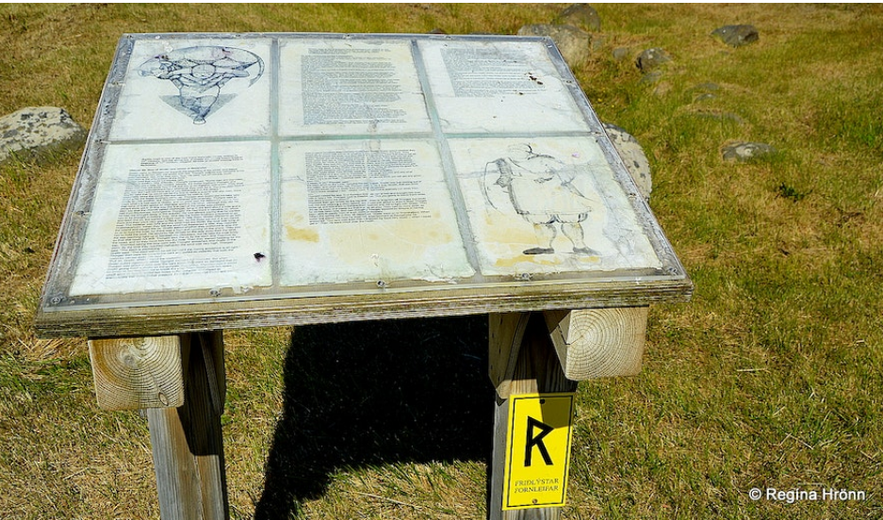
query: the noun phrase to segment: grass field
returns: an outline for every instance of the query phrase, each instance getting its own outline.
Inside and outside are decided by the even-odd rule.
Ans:
[[[594,39],[592,59],[573,70],[601,119],[625,128],[641,142],[652,164],[654,188],[650,205],[696,285],[692,303],[651,307],[643,372],[637,377],[580,383],[566,518],[883,518],[883,87],[883,5],[624,5],[598,4],[603,29]],[[486,319],[472,317],[236,331],[227,334],[228,401],[223,423],[232,518],[484,518],[487,462],[491,440],[493,391],[487,378]],[[96,407],[85,340],[38,340],[31,329],[34,313],[81,149],[38,160],[13,160],[0,166],[0,518],[157,518],[158,510],[146,421],[135,412],[103,412]],[[90,125],[117,40],[125,32],[275,31],[382,32],[515,33],[522,24],[549,22],[567,4],[342,4],[338,5],[0,4],[0,115],[28,106],[62,106],[85,126]],[[724,162],[720,147],[736,139],[773,144],[778,154],[744,163]],[[657,82],[642,82],[633,57],[648,47],[663,47],[673,58]],[[718,26],[749,22],[760,30],[759,42],[730,49],[709,36]],[[819,500],[750,500],[751,488],[817,491]],[[864,491],[865,500],[822,500],[827,489]],[[615,61],[612,50],[628,47],[629,59]]]

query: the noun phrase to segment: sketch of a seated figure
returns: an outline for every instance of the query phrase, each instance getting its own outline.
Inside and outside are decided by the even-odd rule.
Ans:
[[[235,95],[222,96],[221,90],[229,81],[239,78],[252,78],[247,86],[250,86],[262,76],[264,67],[261,58],[251,52],[236,48],[215,46],[200,46],[180,49],[156,56],[141,65],[139,71],[142,76],[153,76],[159,79],[168,80],[178,88],[179,93],[178,97],[163,97],[164,101],[180,109],[192,118],[194,124],[204,124],[209,113],[216,110]]]
[[[555,254],[553,243],[557,235],[557,225],[572,244],[574,254],[588,256],[601,254],[586,245],[583,223],[599,202],[588,198],[573,183],[577,171],[551,155],[536,153],[528,143],[509,146],[508,156],[487,163],[485,170],[486,183],[490,180],[490,175],[500,174],[494,184],[506,190],[515,212],[533,225],[538,246],[522,251],[527,255]]]

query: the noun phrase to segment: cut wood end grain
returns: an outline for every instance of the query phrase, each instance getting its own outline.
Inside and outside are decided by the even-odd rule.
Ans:
[[[640,372],[646,332],[646,325],[649,306],[596,309],[581,309],[569,311],[545,311],[544,315],[549,332],[567,378],[576,381],[594,378],[636,375]]]
[[[96,339],[88,341],[97,400],[100,408],[108,410],[119,410],[176,407],[182,406],[184,398],[179,337],[175,336],[159,336],[155,337]]]

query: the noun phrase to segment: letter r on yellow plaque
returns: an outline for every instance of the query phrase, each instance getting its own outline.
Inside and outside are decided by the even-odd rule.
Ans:
[[[503,510],[547,507],[557,507],[565,504],[572,432],[574,393],[550,393],[546,394],[532,394],[510,395],[503,491]]]

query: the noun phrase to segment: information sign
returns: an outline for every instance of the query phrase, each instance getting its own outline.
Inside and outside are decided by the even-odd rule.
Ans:
[[[73,190],[37,318],[38,329],[54,334],[52,322],[87,333],[120,334],[144,333],[142,316],[166,317],[180,330],[205,329],[210,314],[212,326],[271,322],[292,324],[343,319],[342,308],[362,318],[573,307],[601,290],[607,303],[637,305],[647,300],[680,299],[691,283],[553,41],[539,37],[261,33],[257,34],[134,34],[120,39]]]
[[[503,510],[561,506],[565,505],[572,433],[572,423],[574,394],[570,393],[510,395],[509,399],[509,413],[503,499]]]

